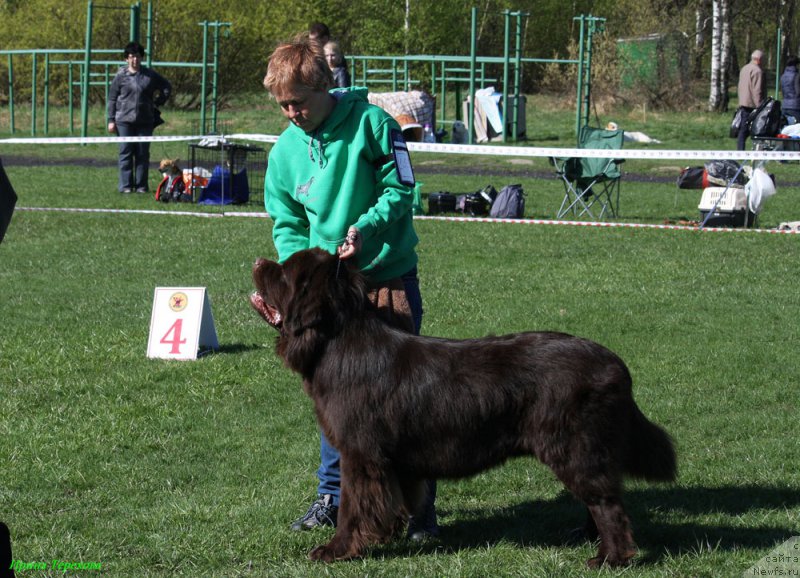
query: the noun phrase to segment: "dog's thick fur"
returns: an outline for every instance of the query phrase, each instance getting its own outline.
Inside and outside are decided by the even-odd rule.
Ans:
[[[670,437],[648,420],[633,401],[629,371],[617,355],[594,342],[561,333],[533,332],[465,340],[413,336],[381,322],[367,300],[365,279],[345,262],[319,249],[300,251],[281,264],[260,258],[253,267],[256,290],[250,302],[265,320],[280,331],[276,349],[288,367],[302,375],[305,391],[311,397],[322,430],[341,455],[341,499],[337,529],[331,541],[310,551],[311,559],[330,561],[360,556],[367,545],[391,540],[422,500],[425,479],[457,478],[476,474],[515,456],[533,455],[550,467],[569,490],[587,505],[600,540],[598,555],[589,561],[590,566],[625,564],[636,553],[630,526],[621,498],[623,476],[628,475],[654,481],[672,481],[676,476],[676,458]]]

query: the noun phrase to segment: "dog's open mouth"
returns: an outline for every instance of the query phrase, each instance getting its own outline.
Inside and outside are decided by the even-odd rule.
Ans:
[[[265,302],[262,296],[259,293],[255,292],[250,295],[250,302],[252,306],[262,317],[270,325],[278,329],[282,328],[282,317],[279,311],[273,306]]]

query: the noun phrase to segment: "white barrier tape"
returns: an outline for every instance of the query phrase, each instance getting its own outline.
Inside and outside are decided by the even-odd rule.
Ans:
[[[82,213],[128,214],[163,215],[206,217],[214,218],[225,216],[224,213],[191,212],[187,211],[173,211],[118,209],[82,208],[58,207],[16,207],[14,211],[43,212],[59,212]]]
[[[422,152],[493,156],[518,157],[566,158],[573,157],[596,158],[608,158],[654,160],[800,160],[800,151],[750,151],[716,150],[621,149],[617,150],[589,149],[546,147],[527,147],[484,145],[468,145],[409,142],[408,147],[411,152]],[[0,144],[79,144],[137,142],[200,141],[210,137],[192,136],[110,137],[92,137],[16,138],[0,139]],[[220,135],[220,138],[246,140],[267,143],[275,143],[279,137],[274,135],[237,133],[229,135]]]
[[[248,140],[260,142],[273,143],[277,142],[278,138],[278,135],[255,134],[233,134],[231,135],[226,135],[226,138],[235,139]]]
[[[668,150],[618,149],[612,150],[545,147],[514,147],[508,146],[417,143],[407,143],[410,151],[462,154],[477,154],[491,156],[562,158],[578,157],[591,158],[646,159],[671,160],[800,160],[800,151],[743,151],[721,150]]]
[[[413,218],[419,220],[508,224],[575,226],[595,228],[623,228],[690,231],[711,232],[742,232],[784,234],[800,234],[800,231],[792,230],[740,228],[710,227],[701,228],[687,225],[653,224],[610,222],[580,221],[541,219],[500,219],[485,217],[464,217],[418,215]],[[191,216],[205,218],[230,217],[259,218],[269,218],[269,214],[265,212],[223,212],[217,213],[157,210],[68,208],[30,207],[17,207],[16,211],[45,212],[101,213],[120,214],[137,214],[179,216]]]
[[[46,137],[14,138],[0,139],[0,144],[85,144],[108,143],[135,142],[162,142],[200,140],[204,137],[192,136],[142,136],[138,137],[134,136],[123,137],[117,136],[110,136],[106,137]]]
[[[461,222],[470,222],[546,225],[573,226],[600,228],[624,228],[670,230],[698,231],[703,232],[749,232],[786,234],[784,233],[798,234],[800,231],[771,229],[735,228],[717,227],[704,227],[684,225],[634,223],[560,220],[544,219],[500,219],[485,217],[459,217],[437,216],[420,216],[413,217],[416,219]]]

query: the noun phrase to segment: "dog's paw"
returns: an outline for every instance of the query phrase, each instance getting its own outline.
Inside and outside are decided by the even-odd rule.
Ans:
[[[598,556],[591,558],[587,561],[587,566],[592,569],[598,569],[605,565],[612,568],[623,567],[627,566],[630,562],[630,559],[635,555],[635,551],[630,551],[619,557],[615,556]]]
[[[336,559],[333,551],[330,547],[326,545],[322,545],[314,548],[310,551],[308,556],[310,560],[328,563],[332,562]]]

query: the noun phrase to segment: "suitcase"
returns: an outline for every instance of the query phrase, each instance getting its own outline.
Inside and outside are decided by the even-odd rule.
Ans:
[[[428,200],[428,213],[431,215],[442,213],[451,213],[456,211],[456,196],[450,193],[444,192],[438,192],[436,193],[430,193]]]

